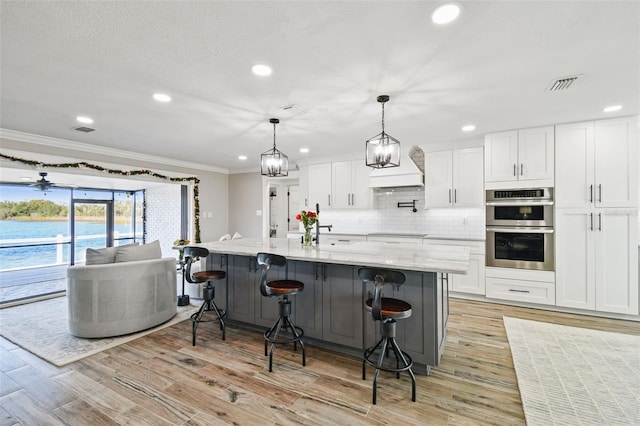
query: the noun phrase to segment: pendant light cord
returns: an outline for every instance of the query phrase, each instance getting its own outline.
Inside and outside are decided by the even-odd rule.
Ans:
[[[384,130],[384,107],[385,103],[383,101],[382,103],[382,131],[383,135],[385,133]]]

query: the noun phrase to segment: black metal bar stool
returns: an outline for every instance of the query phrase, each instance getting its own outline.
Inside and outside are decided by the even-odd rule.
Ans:
[[[215,294],[215,289],[212,284],[212,280],[220,280],[226,278],[226,272],[219,270],[200,271],[191,273],[191,267],[197,257],[201,257],[205,258],[209,255],[209,251],[205,248],[201,247],[186,246],[184,249],[185,272],[186,278],[189,283],[199,284],[205,282],[208,284],[203,289],[203,302],[200,308],[195,314],[191,315],[192,325],[192,345],[196,346],[196,333],[198,326],[201,322],[207,322],[218,321],[222,332],[222,340],[225,340],[225,324],[223,320],[227,313],[226,310],[218,308],[214,300]],[[204,312],[215,312],[215,317],[211,319],[203,319]]]
[[[412,370],[413,362],[411,357],[400,349],[395,339],[396,335],[396,320],[410,317],[412,313],[412,308],[410,304],[398,299],[382,297],[382,289],[385,284],[402,285],[405,281],[405,276],[402,272],[384,269],[366,268],[360,268],[358,272],[359,277],[365,282],[373,282],[375,286],[374,297],[365,301],[365,309],[372,314],[374,321],[381,321],[381,338],[376,345],[366,349],[363,356],[363,380],[366,380],[366,363],[376,368],[373,381],[373,404],[376,405],[377,387],[377,380],[380,371],[394,372],[399,380],[400,372],[408,371],[412,381],[412,401],[416,402],[416,383],[415,376]],[[394,353],[395,359],[395,368],[390,361],[384,362],[389,355],[389,351]],[[374,355],[379,349],[379,353],[376,360]]]
[[[287,298],[300,292],[305,288],[303,282],[292,280],[276,280],[267,282],[267,275],[271,266],[280,266],[282,267],[286,265],[286,258],[278,255],[265,253],[257,253],[257,263],[262,267],[260,286],[260,291],[263,296],[268,297],[279,297],[279,317],[275,324],[264,333],[265,345],[265,357],[267,354],[267,345],[271,343],[269,354],[269,372],[272,372],[272,360],[276,344],[293,343],[294,351],[297,351],[297,343],[299,342],[302,349],[302,365],[306,366],[306,352],[304,343],[302,339],[303,335],[303,331],[300,327],[296,327],[291,320],[291,301]]]

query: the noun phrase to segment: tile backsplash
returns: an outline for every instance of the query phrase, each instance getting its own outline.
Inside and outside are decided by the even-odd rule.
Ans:
[[[373,209],[335,209],[322,211],[320,223],[333,225],[333,232],[340,233],[374,233],[379,232],[425,234],[453,237],[480,238],[485,238],[485,213],[483,208],[449,208],[424,210],[424,189],[417,187],[374,189]],[[417,212],[413,212],[411,208],[398,208],[398,203],[410,203],[415,199]]]

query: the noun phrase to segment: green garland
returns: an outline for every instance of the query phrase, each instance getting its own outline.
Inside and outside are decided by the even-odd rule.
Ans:
[[[0,153],[0,157],[9,160],[36,167],[71,168],[90,169],[114,175],[129,176],[134,176],[145,175],[174,182],[192,182],[193,186],[195,226],[195,242],[200,244],[200,218],[199,195],[198,185],[200,181],[196,176],[180,178],[162,175],[147,169],[135,170],[117,170],[105,168],[101,166],[84,162],[72,163],[47,163],[19,158],[10,156]]]

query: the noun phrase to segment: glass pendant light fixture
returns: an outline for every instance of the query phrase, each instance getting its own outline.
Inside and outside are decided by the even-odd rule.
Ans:
[[[389,96],[385,95],[379,95],[376,100],[382,104],[382,131],[381,133],[366,141],[366,166],[374,168],[385,168],[396,167],[400,165],[400,145],[399,141],[386,133],[384,127],[384,104],[389,100]]]
[[[276,177],[288,176],[288,157],[276,148],[276,125],[280,120],[276,118],[272,118],[268,121],[273,124],[273,148],[265,152],[261,156],[261,174],[265,176]]]

